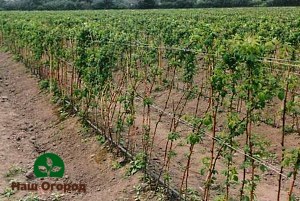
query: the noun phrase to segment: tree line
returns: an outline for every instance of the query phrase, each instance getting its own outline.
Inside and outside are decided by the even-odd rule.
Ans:
[[[67,10],[90,9],[141,9],[164,8],[195,8],[218,7],[241,7],[264,6],[300,6],[300,0],[0,0],[0,10]]]

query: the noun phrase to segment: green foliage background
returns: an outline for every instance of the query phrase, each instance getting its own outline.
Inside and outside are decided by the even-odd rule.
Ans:
[[[163,8],[191,8],[216,7],[240,7],[263,6],[300,6],[300,1],[296,0],[0,0],[0,10],[66,10],[89,9],[133,9],[137,8],[140,9]]]

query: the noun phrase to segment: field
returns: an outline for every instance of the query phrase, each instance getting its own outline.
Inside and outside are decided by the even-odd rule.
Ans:
[[[41,85],[74,109],[80,117],[109,140],[111,144],[132,160],[130,169],[132,174],[140,170],[153,179],[153,184],[162,185],[166,188],[171,200],[177,199],[188,200],[262,200],[266,201],[281,200],[300,200],[300,82],[300,8],[241,8],[239,9],[165,10],[137,11],[133,10],[107,11],[39,12],[0,12],[0,44],[14,53],[31,71],[42,79]]]

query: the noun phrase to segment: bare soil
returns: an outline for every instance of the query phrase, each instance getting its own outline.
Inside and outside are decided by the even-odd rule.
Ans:
[[[88,189],[86,194],[66,194],[60,200],[136,200],[140,193],[135,187],[146,186],[140,180],[140,174],[129,177],[125,177],[127,166],[115,170],[114,166],[124,159],[115,157],[116,154],[110,152],[105,145],[100,145],[95,135],[84,129],[76,116],[72,116],[62,121],[60,114],[61,107],[51,104],[51,95],[40,91],[37,84],[38,80],[31,75],[22,64],[12,61],[11,55],[4,53],[0,53],[0,151],[0,173],[2,173],[0,184],[0,192],[4,192],[10,180],[26,181],[26,177],[32,170],[34,161],[39,154],[45,152],[53,152],[58,154],[63,158],[67,168],[63,181],[87,183]],[[171,168],[170,172],[172,186],[179,188],[184,169],[189,148],[185,138],[191,130],[190,126],[180,123],[177,130],[182,134],[180,141],[175,143],[173,149],[178,154],[170,163]],[[209,155],[209,148],[212,142],[210,137],[206,136],[202,143],[196,146],[192,158],[189,180],[189,186],[200,193],[203,189],[205,177],[198,172],[202,166],[201,159]],[[268,201],[276,200],[278,174],[271,170],[263,173],[257,170],[257,174],[261,174],[261,180],[256,191],[257,200]],[[158,128],[153,150],[153,158],[157,164],[162,165],[166,141],[170,126],[170,116],[164,114]],[[280,141],[281,133],[280,129],[258,122],[253,131],[271,143],[267,150],[280,156]],[[143,118],[143,109],[141,101],[136,101],[138,115],[136,116],[137,133],[130,139],[136,150],[141,150],[140,136]],[[300,143],[300,135],[293,133],[286,136],[286,147],[298,147]],[[154,94],[156,104],[163,109],[167,92],[160,92]],[[196,103],[195,99],[187,102],[183,114],[193,114]],[[284,178],[281,199],[285,201],[290,183],[290,179]],[[139,200],[159,200],[158,196],[154,197],[152,192],[141,193]],[[158,112],[152,108],[151,119],[151,127],[154,128],[158,118]],[[217,185],[213,186],[214,195],[220,192],[224,183],[221,178],[217,181]],[[208,100],[201,100],[198,114],[203,114],[208,104]],[[15,200],[28,196],[21,192],[17,192],[8,199]],[[242,154],[235,154],[236,167],[243,163]],[[176,105],[182,94],[178,92],[170,94]],[[53,199],[56,194],[38,195],[47,200]],[[266,161],[270,164],[279,167],[278,157],[271,161]],[[298,197],[300,193],[298,178],[294,193]],[[232,186],[232,198],[238,193],[238,187]],[[223,168],[223,164],[219,162],[216,168],[220,173]],[[242,150],[243,148],[243,139],[238,139]],[[16,174],[12,176],[6,175],[15,170]],[[169,104],[166,112],[172,112]],[[286,169],[284,175],[289,174]],[[247,177],[251,174],[249,170]],[[241,177],[241,171],[238,176]]]
[[[268,166],[267,171],[263,172],[256,166],[255,174],[259,175],[261,180],[256,188],[255,195],[258,201],[272,201],[277,199],[278,183],[278,170],[280,166],[279,156],[281,155],[281,132],[280,123],[276,123],[279,126],[273,126],[259,121],[253,125],[253,133],[262,141],[266,142],[265,147],[266,152],[272,153],[272,157],[261,160]],[[177,130],[181,135],[181,139],[173,144],[172,149],[176,154],[170,163],[170,169],[168,173],[172,179],[170,185],[177,189],[180,187],[182,179],[187,162],[187,157],[190,147],[186,142],[186,138],[191,131],[192,133],[192,128],[184,123],[180,122]],[[167,136],[170,131],[170,124],[173,112],[172,111],[171,101],[176,104],[183,105],[184,101],[180,101],[183,94],[182,90],[173,90],[170,96],[171,98],[164,114],[157,128],[157,134],[155,137],[153,152],[153,162],[159,164],[156,166],[163,166]],[[203,168],[202,159],[206,157],[210,157],[210,147],[212,143],[212,132],[208,131],[200,144],[195,145],[191,161],[188,183],[189,188],[198,192],[202,193],[205,184],[206,174],[200,175],[200,169]],[[158,120],[159,112],[156,107],[163,109],[168,95],[168,90],[160,90],[152,94],[155,101],[155,107],[151,108],[151,116],[150,114],[151,123],[150,127],[155,129],[155,125]],[[218,171],[217,180],[212,187],[212,198],[224,193],[225,182],[225,177],[221,174],[222,170],[226,169],[223,157],[216,163],[216,170]],[[238,150],[234,155],[234,165],[238,168],[237,172],[240,180],[242,179],[242,173],[241,166],[244,159],[243,152],[245,141],[244,136],[240,136],[235,139],[239,144]],[[300,134],[294,131],[285,136],[285,146],[290,149],[295,148],[300,146]],[[281,194],[280,200],[286,200],[288,196],[288,192],[290,187],[291,179],[285,177],[292,170],[285,168],[283,174]],[[189,116],[194,115],[197,103],[195,98],[187,101],[182,114]],[[140,100],[136,100],[136,123],[138,126],[143,125],[143,115],[143,102]],[[265,112],[271,116],[279,116],[275,119],[280,122],[280,115],[276,111],[281,109],[281,103],[274,102],[272,106],[268,106]],[[208,106],[208,99],[202,98],[199,103],[200,106],[197,115],[203,117]],[[219,112],[218,119],[217,132],[222,132],[225,113]],[[240,185],[231,185],[230,194],[231,198],[239,197],[239,193]],[[296,184],[294,190],[294,195],[298,198],[300,195],[299,175],[296,180]],[[144,82],[137,91],[144,96],[143,91]],[[246,178],[250,178],[251,172],[250,168],[246,170]],[[139,137],[136,137],[134,141],[139,145],[138,141]],[[291,118],[288,118],[288,125],[292,122]],[[223,111],[227,110],[224,106]]]
[[[62,119],[60,113],[61,108],[57,105],[51,103],[51,95],[41,91],[38,85],[38,79],[31,75],[26,69],[24,65],[14,61],[11,54],[7,53],[0,53],[0,169],[0,200],[101,200],[99,201],[125,200],[157,200],[149,190],[146,192],[140,192],[139,187],[147,188],[145,184],[141,181],[141,175],[139,173],[129,177],[125,176],[129,165],[128,164],[120,168],[116,167],[123,158],[115,156],[108,148],[107,144],[100,144],[97,139],[97,136],[90,131],[83,128],[78,118],[74,115]],[[68,193],[62,194],[58,192],[44,192],[32,193],[21,191],[14,192],[10,195],[10,184],[12,181],[25,182],[39,182],[39,179],[31,178],[34,161],[37,157],[44,152],[52,152],[58,154],[64,161],[66,168],[64,178],[57,180],[63,182],[83,183],[87,184],[87,193]]]

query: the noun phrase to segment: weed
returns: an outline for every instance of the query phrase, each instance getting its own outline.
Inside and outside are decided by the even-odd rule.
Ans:
[[[69,113],[63,110],[60,110],[60,120],[62,121],[66,119],[69,115]]]
[[[49,82],[49,80],[42,80],[39,82],[39,86],[41,90],[48,90],[50,85]]]
[[[15,190],[14,192],[11,188],[5,188],[3,192],[3,193],[0,194],[3,195],[3,196],[8,198],[15,194]]]
[[[65,194],[52,193],[51,196],[51,201],[60,201],[63,199],[61,199],[64,195]]]
[[[82,126],[80,130],[81,130],[82,135],[87,135],[91,132],[91,128],[87,125],[89,124],[83,124],[86,122],[83,122]]]
[[[141,199],[142,190],[143,190],[141,185],[140,184],[135,186],[134,185],[134,189],[136,193],[134,200],[135,198],[135,201],[140,201]]]
[[[218,195],[220,196],[216,196],[214,199],[214,201],[226,201],[226,199],[224,195]]]
[[[177,145],[181,147],[185,145],[185,142],[181,141],[179,141]]]
[[[285,127],[285,133],[288,134],[295,132],[294,131],[294,130],[293,126],[287,125]]]
[[[126,175],[129,176],[129,175],[133,175],[137,172],[145,168],[146,166],[145,154],[143,153],[138,153],[134,158],[134,160],[130,162],[130,167],[127,171]]]
[[[159,201],[163,201],[167,200],[167,196],[165,188],[161,187],[158,187],[156,191],[156,199]]]
[[[19,174],[23,173],[25,171],[21,168],[16,166],[12,166],[5,175],[5,177],[13,177],[18,175]]]
[[[18,62],[22,60],[21,59],[20,55],[14,55],[13,57],[13,61],[14,60]]]
[[[4,52],[8,52],[9,50],[9,48],[7,47],[1,46],[0,49],[0,51]]]
[[[265,122],[267,125],[274,126],[274,120],[271,118],[267,118],[265,121]]]
[[[96,139],[100,144],[104,144],[106,141],[105,137],[101,135],[97,135],[96,138]]]
[[[55,104],[59,102],[60,98],[57,96],[52,96],[51,98],[51,102]]]
[[[122,164],[120,162],[116,161],[115,160],[112,164],[112,169],[115,170],[122,168]]]
[[[38,196],[38,195],[32,193],[23,198],[18,201],[39,201],[40,200]]]
[[[189,188],[187,191],[188,197],[190,201],[201,201],[202,200],[199,194],[196,190],[192,189]]]

